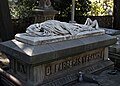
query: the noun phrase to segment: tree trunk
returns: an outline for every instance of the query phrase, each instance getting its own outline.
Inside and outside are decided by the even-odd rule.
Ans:
[[[12,20],[11,19],[9,7],[8,2],[8,0],[0,0],[0,39],[1,37],[2,41],[6,41],[11,39],[15,36],[13,36],[14,34],[12,24]]]
[[[113,27],[117,29],[120,29],[120,0],[114,0],[114,14],[113,12],[114,20]]]

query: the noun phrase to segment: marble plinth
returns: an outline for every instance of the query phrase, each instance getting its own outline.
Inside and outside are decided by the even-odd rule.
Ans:
[[[72,35],[58,36],[60,35],[54,36],[47,36],[43,37],[35,36],[37,37],[31,36],[29,36],[29,35],[25,33],[21,34],[17,34],[15,35],[15,39],[22,42],[33,45],[40,45],[50,43],[63,41],[68,40],[77,39],[86,37],[98,35],[105,34],[105,33],[104,29],[96,29],[98,30],[90,31],[84,31],[77,35]]]
[[[42,9],[44,10],[39,9],[35,9],[35,11],[34,9],[32,13],[35,18],[34,23],[39,23],[43,22],[47,20],[54,20],[55,15],[59,12],[57,11],[52,9],[50,10],[51,9],[46,10]]]
[[[17,40],[11,40],[0,44],[0,51],[4,53],[9,57],[10,61],[10,68],[9,73],[13,75],[21,82],[21,86],[62,86],[73,81],[78,79],[79,75],[80,70],[81,71],[85,73],[93,73],[97,71],[101,70],[114,64],[109,60],[108,59],[108,46],[112,45],[112,44],[116,43],[116,38],[105,34],[101,34],[99,35],[93,35],[86,37],[68,40],[57,42],[48,43],[41,45],[33,45],[23,42],[21,42]],[[6,82],[10,84],[7,86],[12,86],[9,79],[3,78],[1,79]]]

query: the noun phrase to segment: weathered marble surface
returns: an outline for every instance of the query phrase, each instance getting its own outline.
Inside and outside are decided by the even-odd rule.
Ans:
[[[119,35],[120,35],[120,30],[111,29],[105,28],[104,29],[106,34],[114,36]]]
[[[22,42],[34,45],[38,45],[39,43],[39,45],[44,44],[55,42],[63,41],[68,40],[81,38],[90,36],[97,35],[105,34],[104,28],[103,30],[101,27],[100,29],[96,20],[92,21],[92,20],[88,18],[85,23],[84,25],[78,24],[74,24],[63,22],[58,21],[54,20],[49,20],[39,24],[33,24],[28,27],[26,31],[26,33],[18,34],[15,35],[15,39]]]
[[[99,35],[93,36],[82,38],[77,39],[73,40],[68,40],[60,42],[55,42],[47,44],[41,45],[32,45],[22,42],[15,40],[8,41],[4,43],[1,43],[0,47],[1,51],[6,52],[6,53],[11,55],[14,57],[12,58],[18,59],[26,63],[35,64],[45,62],[49,62],[49,60],[53,60],[61,58],[68,56],[73,55],[84,52],[95,49],[102,47],[108,46],[115,43],[116,42],[116,38],[114,37],[112,37],[108,35],[104,34],[105,35]]]
[[[61,21],[54,20],[50,20],[40,23],[30,25],[26,30],[26,33],[31,36],[32,36],[36,37],[34,36],[40,37],[38,36],[42,37],[49,36],[47,37],[52,36],[57,36],[61,35],[59,36],[63,35],[61,36],[70,35],[78,35],[82,32],[89,31],[93,31],[99,29],[99,26],[97,20],[92,21],[92,20],[88,18],[85,23],[84,25],[79,24],[75,23],[59,22]]]
[[[87,26],[83,29],[84,28],[80,28],[76,31],[77,28],[71,28],[71,26],[66,29],[64,28],[58,28],[58,29],[54,27],[52,29],[48,28],[44,28],[44,30],[41,29],[38,23],[38,29],[36,25],[32,25],[36,27],[31,29],[31,25],[28,29],[29,33],[23,34],[18,34],[16,35],[16,39],[5,42],[0,44],[0,51],[1,51],[7,54],[7,55],[10,60],[10,73],[14,75],[16,78],[20,80],[21,84],[21,86],[62,86],[68,83],[78,79],[78,75],[79,71],[81,71],[87,73],[92,73],[100,70],[114,64],[110,61],[108,61],[108,47],[116,42],[116,38],[110,36],[106,34],[104,30],[98,28],[98,25],[95,24],[97,23],[91,24],[91,20],[90,22],[88,18],[88,22],[85,23],[89,26]],[[7,82],[11,84],[8,80],[2,79]],[[42,34],[40,34],[45,32],[44,31],[49,33]],[[94,24],[96,28],[93,28]],[[73,31],[68,31],[71,30]]]
[[[99,30],[90,31],[86,31],[79,33],[81,34],[76,35],[72,35],[58,36],[60,35],[56,36],[52,36],[46,37],[47,36],[43,37],[39,37],[29,36],[25,33],[21,34],[17,34],[15,35],[15,39],[22,42],[33,45],[38,45],[50,43],[55,42],[65,41],[66,40],[77,39],[85,37],[94,36],[92,35],[96,36],[94,35],[100,35],[105,34],[105,31],[103,29],[99,29]]]
[[[8,55],[8,56],[10,60],[10,73],[12,74],[21,81],[22,85],[23,86],[62,86],[66,84],[75,80],[77,80],[79,71],[81,71],[87,73],[92,73],[112,65],[111,61],[107,61],[108,55],[106,55],[108,51],[107,47],[116,42],[116,38],[110,36],[105,34],[101,34],[103,35],[95,35],[87,37],[75,39],[73,40],[68,40],[60,42],[53,42],[48,44],[40,45],[32,45],[22,42],[15,40],[8,41],[0,44],[0,50]]]

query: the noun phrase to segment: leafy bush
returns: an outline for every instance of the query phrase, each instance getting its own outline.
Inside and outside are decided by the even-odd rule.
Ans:
[[[15,19],[24,18],[30,16],[33,8],[35,7],[35,3],[34,0],[33,1],[31,0],[20,0],[16,2],[14,1],[9,1],[9,5],[12,18]]]
[[[52,4],[52,6],[53,6],[55,10],[59,11],[59,13],[56,17],[56,19],[60,20],[69,21],[71,17],[71,10],[72,4],[72,0],[51,0]],[[75,17],[77,20],[77,17],[82,16],[87,16],[87,11],[88,13],[91,9],[91,5],[90,7],[91,2],[88,0],[75,0],[75,4],[76,2],[75,7]]]
[[[113,0],[104,0],[106,1],[101,2],[103,1],[97,2],[98,1],[92,2],[91,3],[91,11],[88,12],[88,15],[93,16],[101,16],[112,15],[113,11]]]

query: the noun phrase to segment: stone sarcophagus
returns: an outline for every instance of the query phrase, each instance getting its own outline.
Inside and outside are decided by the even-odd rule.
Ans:
[[[67,31],[63,33],[65,33],[65,35],[56,35],[52,33],[56,33],[55,32],[52,30],[50,34],[46,32],[46,34],[43,34],[44,31],[42,31],[42,35],[38,37],[36,33],[32,34],[35,36],[31,36],[30,37],[31,33],[27,34],[18,34],[14,40],[6,41],[8,42],[1,43],[0,48],[2,52],[3,52],[9,57],[10,61],[10,69],[8,72],[17,78],[21,82],[21,86],[62,86],[73,81],[78,79],[79,73],[80,71],[86,73],[93,73],[102,69],[110,66],[114,64],[112,62],[108,60],[108,46],[113,44],[116,42],[116,38],[110,36],[105,34],[103,29],[98,28],[100,29],[95,29],[91,28],[91,30],[86,30],[82,31],[85,33],[78,34],[78,33],[71,35],[73,31],[69,35]],[[9,80],[3,79],[3,82],[8,83],[9,83],[10,86]],[[48,29],[44,30],[48,32]],[[57,28],[56,32],[57,33],[58,33]],[[60,31],[59,29],[59,33],[61,33]],[[28,32],[31,31],[30,29]]]

